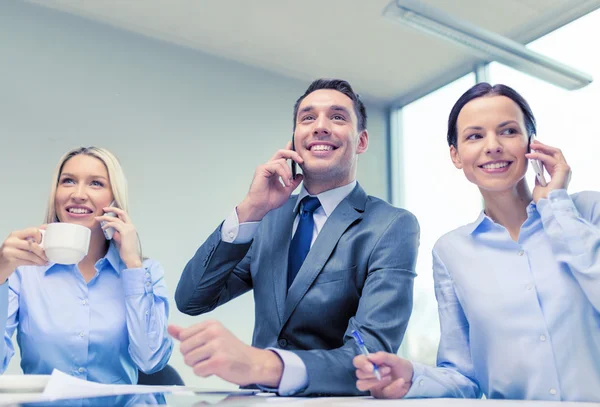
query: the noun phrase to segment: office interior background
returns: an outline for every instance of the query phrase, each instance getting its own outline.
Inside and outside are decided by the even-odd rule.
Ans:
[[[370,150],[359,159],[358,180],[367,192],[413,211],[420,221],[421,235],[413,313],[400,354],[434,365],[439,332],[431,269],[431,250],[438,237],[456,227],[475,220],[483,206],[478,190],[451,163],[446,142],[446,120],[454,101],[478,79],[512,86],[529,101],[538,120],[538,140],[562,149],[574,172],[569,191],[600,190],[598,158],[600,99],[600,9],[599,0],[425,0],[420,3],[525,45],[534,51],[591,75],[596,80],[578,90],[568,90],[438,37],[382,15],[390,0],[221,1],[163,0],[1,0],[0,5],[0,183],[1,197],[0,238],[4,239],[11,231],[42,224],[54,166],[62,154],[75,146],[104,146],[119,156],[129,181],[132,218],[140,234],[144,253],[162,263],[171,297],[170,322],[186,326],[207,319],[218,319],[246,344],[251,342],[254,313],[252,293],[246,294],[206,315],[193,317],[179,313],[172,298],[181,272],[197,248],[245,195],[256,166],[266,161],[276,149],[284,147],[292,132],[292,105],[315,77],[336,77],[348,80],[366,101],[369,117]],[[177,345],[170,362],[190,385],[226,389],[236,387],[217,378],[199,379],[183,362]],[[7,373],[20,374],[18,350]]]

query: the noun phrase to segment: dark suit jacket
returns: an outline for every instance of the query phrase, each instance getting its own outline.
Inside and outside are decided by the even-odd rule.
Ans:
[[[206,313],[249,290],[254,289],[255,309],[255,324],[252,345],[259,348],[276,347],[296,353],[306,365],[309,383],[298,395],[357,395],[355,371],[351,360],[359,352],[351,336],[352,329],[359,329],[369,351],[398,352],[412,309],[413,279],[419,241],[419,226],[415,217],[408,211],[396,208],[377,198],[368,196],[358,184],[353,191],[341,202],[326,221],[288,292],[287,287],[288,252],[292,234],[296,196],[292,196],[283,206],[268,213],[263,219],[252,242],[247,244],[232,244],[221,241],[220,227],[215,230],[187,264],[177,287],[175,298],[179,310],[190,315]]]

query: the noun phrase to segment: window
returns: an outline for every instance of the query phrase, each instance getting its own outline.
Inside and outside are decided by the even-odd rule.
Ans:
[[[434,364],[439,340],[439,328],[437,308],[433,287],[431,251],[437,239],[443,234],[461,225],[475,220],[481,209],[481,198],[476,187],[465,179],[461,172],[455,168],[450,158],[448,145],[446,141],[447,119],[452,106],[464,91],[475,83],[475,74],[469,74],[422,98],[402,108],[398,118],[402,136],[401,146],[395,151],[398,162],[397,168],[401,172],[398,182],[393,186],[396,190],[394,204],[410,211],[418,218],[421,229],[419,255],[417,263],[417,276],[415,280],[413,312],[401,351],[403,355],[413,360]]]

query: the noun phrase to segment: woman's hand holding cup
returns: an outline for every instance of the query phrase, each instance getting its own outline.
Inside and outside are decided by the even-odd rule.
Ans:
[[[29,228],[23,230],[15,231],[10,234],[0,247],[0,284],[4,283],[17,267],[29,265],[36,266],[42,266],[47,264],[48,260],[43,248],[39,244],[42,239],[42,234],[39,228]]]

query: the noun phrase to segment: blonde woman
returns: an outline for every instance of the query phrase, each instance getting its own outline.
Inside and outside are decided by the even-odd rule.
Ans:
[[[14,353],[11,337],[16,329],[21,354],[21,366],[25,374],[50,374],[54,368],[83,379],[105,383],[137,383],[138,370],[149,373],[160,370],[166,365],[172,351],[172,340],[167,333],[168,302],[163,270],[157,262],[142,258],[137,233],[128,214],[127,183],[120,164],[113,154],[101,147],[76,148],[62,157],[53,176],[45,223],[64,222],[82,225],[92,230],[88,254],[77,265],[50,264],[42,247],[39,226],[12,232],[0,247],[0,327],[6,326],[4,341],[0,345],[0,372],[4,372]],[[115,230],[112,240],[107,240],[102,230],[111,227]],[[116,217],[105,216],[111,211]]]

